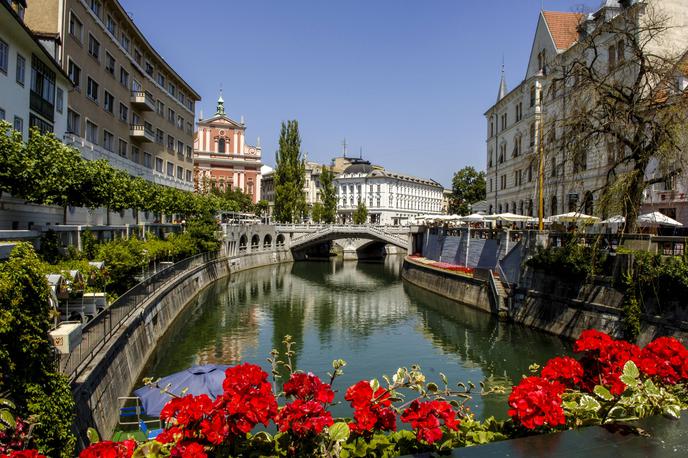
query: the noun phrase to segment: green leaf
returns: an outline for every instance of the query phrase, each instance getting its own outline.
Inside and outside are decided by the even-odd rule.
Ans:
[[[660,391],[654,383],[649,379],[647,379],[644,384],[644,388],[646,392],[650,395],[652,395],[656,396],[660,395]]]
[[[627,386],[630,387],[634,387],[638,385],[638,381],[637,378],[626,375],[619,376],[619,380]]]
[[[94,428],[90,427],[87,430],[87,436],[89,440],[90,444],[94,444],[100,442],[99,434],[98,433]]]
[[[14,429],[16,425],[15,419],[13,414],[10,412],[6,410],[2,410],[1,412],[0,410],[0,425],[10,429]]]
[[[596,395],[602,399],[606,401],[610,401],[614,399],[614,397],[610,392],[608,389],[603,386],[599,385],[596,385],[593,391]]]
[[[348,440],[350,433],[350,429],[348,425],[344,422],[337,422],[332,425],[329,429],[329,436],[332,441],[338,442],[342,442]]]
[[[623,375],[630,378],[637,379],[640,375],[640,373],[636,365],[633,361],[630,360],[625,363],[623,370]]]
[[[380,388],[379,382],[377,379],[373,379],[370,381],[370,385],[374,393],[375,392]]]
[[[598,401],[592,397],[586,394],[581,397],[580,402],[580,407],[587,411],[597,412],[601,407]]]
[[[427,391],[433,393],[437,392],[438,391],[438,387],[437,384],[431,382],[427,384]]]
[[[16,410],[16,407],[14,403],[8,399],[0,398],[0,407],[6,408],[12,410]]]
[[[671,404],[673,405],[668,405],[664,407],[663,412],[666,415],[676,419],[680,418],[680,406]]]

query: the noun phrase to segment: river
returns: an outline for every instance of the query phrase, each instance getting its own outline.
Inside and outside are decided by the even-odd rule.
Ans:
[[[347,362],[343,376],[336,380],[337,400],[342,401],[345,389],[357,381],[392,374],[401,366],[419,365],[430,381],[440,382],[439,372],[446,374],[451,383],[471,381],[477,385],[481,380],[491,384],[509,384],[520,379],[532,363],[544,364],[549,358],[570,351],[570,344],[554,336],[513,324],[500,322],[490,315],[450,301],[404,282],[400,278],[402,257],[391,256],[379,263],[347,262],[337,261],[284,264],[237,273],[212,285],[200,293],[173,324],[161,340],[143,372],[143,376],[164,376],[196,364],[234,364],[245,362],[260,364],[269,374],[270,366],[266,360],[273,348],[283,349],[282,341],[287,334],[293,336],[296,367],[326,379],[332,360],[340,358]],[[495,416],[503,418],[506,414],[506,395],[481,396],[478,391],[468,404],[479,417]],[[332,408],[334,416],[351,414],[345,402]]]

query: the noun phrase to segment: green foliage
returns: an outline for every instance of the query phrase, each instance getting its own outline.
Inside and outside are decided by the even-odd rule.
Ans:
[[[461,215],[468,215],[470,210],[470,204],[483,200],[486,196],[486,188],[485,171],[478,172],[473,166],[467,166],[455,173],[452,179],[452,194],[449,212]]]
[[[202,252],[215,251],[219,249],[221,244],[216,235],[219,228],[218,224],[214,217],[209,214],[204,214],[187,222],[186,232],[193,242],[196,252]]]
[[[59,237],[56,232],[51,229],[43,234],[40,239],[40,246],[39,253],[48,263],[56,263],[61,257],[61,243]]]
[[[300,148],[301,142],[297,121],[293,120],[282,124],[279,142],[279,149],[276,155],[276,166],[274,174],[275,194],[275,204],[274,217],[277,221],[287,223],[300,222],[305,214],[306,208],[305,196],[303,191],[305,184],[305,163],[302,157]]]
[[[318,202],[317,202],[312,206],[311,211],[311,218],[313,222],[318,223],[322,222],[324,218],[324,207],[322,203]]]
[[[359,201],[358,205],[352,216],[354,224],[363,224],[367,223],[368,211],[363,201]]]
[[[52,310],[49,300],[49,287],[44,275],[43,265],[29,244],[19,244],[13,250],[8,261],[0,265],[0,353],[0,391],[17,402],[17,414],[38,424],[35,430],[35,440],[42,452],[50,456],[72,456],[74,441],[71,430],[75,407],[68,381],[56,372],[52,346],[48,338]]]
[[[266,216],[269,210],[269,202],[266,200],[260,199],[257,203],[255,207],[255,211],[257,216]]]
[[[588,277],[597,274],[607,255],[598,251],[595,247],[579,244],[575,236],[571,236],[563,241],[562,247],[555,247],[551,246],[547,248],[538,247],[535,255],[526,261],[526,265],[535,269],[541,270],[551,275],[558,276],[576,281],[581,281]]]
[[[211,190],[211,194],[219,198],[219,203],[218,207],[222,210],[229,211],[252,212],[256,211],[256,207],[253,203],[251,196],[245,193],[239,188],[222,190],[214,186],[214,182]]]
[[[623,314],[622,321],[625,340],[636,341],[640,333],[641,327],[641,310],[637,294],[637,288],[634,281],[632,273],[627,273],[624,278],[624,282],[626,285],[626,292],[624,297]]]
[[[114,292],[120,295],[135,285],[136,281],[135,276],[140,275],[148,263],[144,251],[144,246],[143,242],[135,238],[128,239],[117,239],[99,246],[97,258],[105,263],[108,269]]]
[[[82,252],[86,259],[95,260],[96,258],[98,247],[98,242],[92,231],[88,228],[81,236]]]
[[[323,167],[320,178],[321,190],[321,198],[323,205],[323,215],[322,220],[324,223],[331,224],[336,221],[336,214],[337,200],[336,191],[333,180],[334,180],[334,174],[329,167]]]

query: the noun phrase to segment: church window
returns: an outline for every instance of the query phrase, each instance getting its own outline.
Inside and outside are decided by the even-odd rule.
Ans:
[[[225,153],[226,151],[226,147],[225,140],[224,138],[220,138],[218,142],[218,152],[221,153]]]

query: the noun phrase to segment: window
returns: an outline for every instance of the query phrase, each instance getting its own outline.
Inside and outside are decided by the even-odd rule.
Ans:
[[[177,166],[177,177],[178,179],[183,180],[184,176],[183,175],[184,172],[182,167],[181,166]]]
[[[536,103],[536,87],[534,83],[530,88],[530,107],[534,107]]]
[[[168,114],[167,118],[170,123],[174,124],[175,120],[175,115],[176,117],[175,111],[170,108],[168,108]]]
[[[174,85],[175,84],[169,83],[168,88],[168,93],[172,96],[174,97],[176,92],[176,89]]]
[[[154,68],[151,62],[150,61],[146,61],[145,64],[145,71],[149,76],[153,76],[154,72]]]
[[[114,76],[116,62],[114,58],[110,53],[106,52],[105,57],[105,68],[107,72]]]
[[[140,152],[138,148],[132,145],[131,150],[131,160],[136,163],[139,163],[140,157]]]
[[[114,96],[107,91],[104,91],[104,102],[103,107],[105,111],[111,114],[113,113],[114,107]]]
[[[128,107],[120,102],[119,109],[119,119],[122,121],[128,122],[129,117],[128,114]]]
[[[23,133],[23,119],[17,116],[14,116],[14,120],[13,125],[14,130],[18,131]]]
[[[89,54],[97,60],[99,60],[100,50],[100,44],[95,38],[92,34],[89,34],[89,51],[88,49]]]
[[[506,113],[501,116],[501,131],[506,130],[507,126],[507,115]]]
[[[70,79],[77,89],[79,89],[81,80],[80,81],[81,74],[81,70],[79,66],[77,66],[70,58],[68,66],[68,74]]]
[[[171,177],[175,176],[174,175],[174,165],[173,163],[168,161],[167,164],[167,175]]]
[[[192,177],[192,171],[188,170],[186,172],[186,180],[187,182],[191,182],[193,178]]]
[[[93,12],[96,16],[100,17],[101,7],[101,2],[98,0],[90,0],[90,7]]]
[[[118,154],[123,157],[126,157],[127,155],[127,142],[121,139],[119,139],[118,150]]]
[[[151,154],[147,153],[144,153],[143,160],[143,165],[148,168],[151,168],[152,166],[152,158]]]
[[[136,47],[134,51],[134,56],[135,62],[141,65],[142,59],[142,55],[138,48],[137,50]]]
[[[88,76],[87,83],[87,96],[92,100],[97,103],[98,101],[98,94],[99,86],[97,82],[89,77]]]
[[[225,145],[226,143],[224,138],[220,138],[218,141],[218,153],[225,153]]]
[[[163,74],[159,72],[157,75],[157,83],[164,88],[166,80],[164,75]]]
[[[24,57],[17,53],[16,72],[16,80],[19,85],[24,86],[25,80],[26,61]]]
[[[120,39],[120,43],[123,48],[128,52],[129,52],[130,48],[130,40],[128,36],[123,32],[122,33]]]
[[[164,134],[162,130],[160,129],[156,129],[156,143],[160,144],[161,146],[164,142]]]
[[[113,134],[109,132],[104,130],[103,133],[103,146],[105,149],[109,151],[113,151],[114,145],[114,138]]]
[[[530,147],[534,147],[535,143],[536,131],[536,127],[535,123],[531,123],[530,128],[530,138],[529,145]]]
[[[116,35],[116,24],[114,20],[111,15],[107,15],[106,20],[106,27],[109,32],[113,35]]]
[[[167,147],[168,151],[173,152],[174,150],[174,148],[175,138],[169,135],[167,137]]]
[[[190,159],[192,156],[193,152],[192,147],[187,145],[186,148],[186,157]]]
[[[182,141],[177,141],[177,153],[182,154],[184,154],[184,145]]]
[[[142,85],[138,80],[134,79],[133,78],[131,88],[132,92],[142,92],[143,90]]]
[[[8,69],[9,49],[9,45],[4,41],[0,39],[0,72],[7,74]]]
[[[80,125],[80,115],[68,108],[67,124],[67,128],[68,132],[81,136]]]
[[[164,103],[158,100],[156,106],[156,111],[160,116],[164,116],[164,107],[165,109]]]
[[[33,54],[32,58],[31,75],[30,108],[50,121],[54,121],[55,84],[56,74]]]
[[[502,190],[506,189],[506,187],[507,177],[506,174],[500,176],[500,190]]]
[[[160,158],[156,158],[155,164],[156,164],[155,168],[157,172],[163,173],[163,160]]]
[[[184,118],[181,116],[177,116],[177,127],[178,129],[183,130],[184,124]]]
[[[97,144],[98,140],[98,126],[87,120],[86,123],[86,138],[89,142]]]
[[[616,64],[616,58],[617,56],[616,51],[616,47],[615,45],[611,45],[608,49],[608,70],[611,71],[615,68]]]
[[[193,125],[189,122],[187,122],[186,125],[186,131],[188,134],[192,134],[193,132]]]
[[[78,41],[81,42],[83,41],[83,26],[81,22],[76,15],[72,12],[70,12],[69,27],[69,31],[70,35]]]
[[[625,41],[623,40],[619,40],[617,44],[617,64],[620,64],[625,61]]]
[[[129,85],[129,74],[124,68],[120,68],[120,84],[128,89]]]
[[[556,177],[557,175],[557,162],[555,157],[552,157],[551,160],[551,177]]]
[[[533,166],[531,163],[528,168],[527,180],[528,182],[532,182],[533,173]]]

